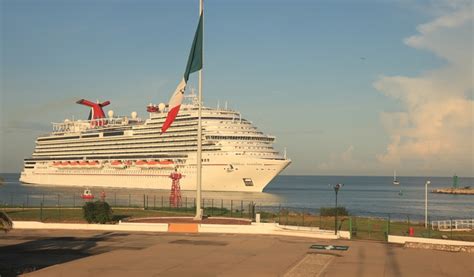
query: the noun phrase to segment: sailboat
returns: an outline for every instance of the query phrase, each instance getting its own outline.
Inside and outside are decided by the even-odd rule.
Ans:
[[[396,175],[396,171],[394,171],[394,175],[393,184],[396,185],[400,185],[400,183],[397,179]]]

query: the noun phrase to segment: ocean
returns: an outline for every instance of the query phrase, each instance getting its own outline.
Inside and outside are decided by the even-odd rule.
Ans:
[[[221,201],[231,199],[235,201],[253,201],[259,206],[275,206],[289,207],[296,210],[304,210],[308,212],[317,213],[320,207],[333,207],[335,203],[335,193],[332,185],[339,183],[344,184],[338,194],[338,205],[346,207],[352,215],[356,215],[385,217],[390,214],[391,218],[405,218],[408,214],[411,219],[420,220],[424,219],[425,191],[425,181],[431,180],[428,191],[438,188],[452,186],[452,177],[398,177],[400,185],[392,185],[393,176],[277,176],[265,189],[263,193],[225,192],[203,192],[204,201],[208,207],[212,198],[212,205],[218,206]],[[38,206],[41,201],[52,204],[57,202],[77,205],[81,200],[77,196],[81,194],[84,188],[26,185],[19,182],[19,174],[0,174],[5,181],[0,187],[0,204],[7,205],[17,205]],[[456,195],[428,193],[428,212],[431,220],[440,220],[452,218],[474,218],[474,195]],[[129,203],[140,205],[144,195],[149,195],[155,203],[167,198],[169,191],[164,190],[112,188],[90,188],[97,193],[103,190],[107,193],[108,201],[112,201],[119,205]],[[460,178],[458,182],[459,187],[469,186],[474,187],[474,178]],[[182,191],[183,198],[193,198],[196,193],[192,191]]]

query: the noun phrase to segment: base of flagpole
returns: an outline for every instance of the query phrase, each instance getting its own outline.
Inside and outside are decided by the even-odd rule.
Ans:
[[[203,209],[199,209],[197,213],[193,219],[194,220],[202,220],[203,216]]]

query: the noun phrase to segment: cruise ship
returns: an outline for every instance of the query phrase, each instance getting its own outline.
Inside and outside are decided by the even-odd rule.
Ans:
[[[77,102],[91,108],[89,120],[65,120],[60,123],[53,123],[53,129],[50,134],[38,137],[32,156],[24,160],[24,167],[19,180],[24,183],[55,186],[144,188],[151,189],[170,189],[171,185],[170,173],[177,171],[184,177],[180,180],[181,190],[196,190],[198,103],[196,95],[191,94],[183,105],[171,127],[163,134],[160,129],[167,116],[167,108],[165,104],[147,106],[148,119],[139,119],[136,112],[132,112],[130,116],[114,116],[112,109],[105,115],[103,108],[111,102],[95,103],[83,99]],[[202,107],[202,191],[228,191],[261,192],[271,180],[286,168],[292,162],[273,148],[275,137],[262,133],[249,121],[243,118],[239,112],[224,108],[217,108]]]

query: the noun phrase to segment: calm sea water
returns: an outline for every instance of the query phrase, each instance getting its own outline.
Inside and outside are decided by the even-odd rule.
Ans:
[[[359,215],[384,216],[389,214],[394,218],[404,218],[408,213],[412,219],[420,219],[424,218],[425,188],[426,177],[399,177],[401,185],[397,186],[392,184],[392,177],[342,176],[278,176],[268,185],[263,193],[219,192],[203,192],[203,197],[208,199],[227,199],[253,201],[260,205],[280,205],[297,209],[306,209],[311,213],[322,207],[334,206],[335,194],[332,185],[339,183],[344,184],[338,195],[338,204],[347,208],[352,214]],[[31,206],[40,203],[40,195],[46,195],[46,201],[56,201],[58,195],[66,200],[68,196],[71,202],[74,194],[80,195],[83,188],[37,186],[21,184],[18,180],[19,174],[0,174],[5,179],[5,183],[0,187],[0,203],[21,205],[28,201]],[[454,218],[474,218],[474,195],[455,195],[428,193],[428,200],[429,215],[432,220]],[[130,189],[123,189],[105,188],[109,199],[113,196],[123,203],[131,199],[140,202],[144,194],[154,195],[156,201],[156,197],[167,196],[170,191],[158,190]],[[452,186],[452,177],[434,177],[428,179],[432,182],[427,190]],[[474,187],[474,178],[459,178],[459,186],[469,186]],[[183,191],[183,197],[194,197],[194,191]],[[25,195],[29,195],[26,201]]]

